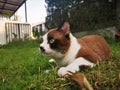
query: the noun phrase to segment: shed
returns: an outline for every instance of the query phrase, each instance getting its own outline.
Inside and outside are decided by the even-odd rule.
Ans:
[[[0,15],[2,16],[6,16],[6,15],[10,17],[21,7],[25,2],[25,5],[27,0],[0,0]]]

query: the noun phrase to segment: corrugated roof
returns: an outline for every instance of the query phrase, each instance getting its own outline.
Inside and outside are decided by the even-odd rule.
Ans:
[[[22,4],[26,2],[26,0],[0,0],[0,15],[6,16],[6,15],[10,17],[11,16],[19,9]]]

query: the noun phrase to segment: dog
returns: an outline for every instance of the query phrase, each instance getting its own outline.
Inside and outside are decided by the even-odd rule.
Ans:
[[[42,41],[40,45],[40,49],[42,53],[48,56],[52,56],[56,61],[56,62],[60,68],[59,67],[58,74],[60,76],[71,75],[71,73],[69,72],[75,73],[79,71],[80,71],[81,67],[85,66],[86,67],[91,67],[91,68],[95,66],[101,62],[101,61],[111,57],[111,52],[109,47],[107,43],[103,37],[98,35],[88,35],[81,38],[76,38],[75,35],[74,37],[70,31],[70,26],[69,22],[64,22],[62,26],[60,28],[56,28],[48,30],[48,32],[42,37]]]

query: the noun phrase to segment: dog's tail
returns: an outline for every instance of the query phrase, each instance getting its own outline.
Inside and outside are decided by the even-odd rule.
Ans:
[[[71,77],[74,81],[76,81],[82,90],[93,90],[93,89],[89,82],[83,73],[79,72],[72,74]]]

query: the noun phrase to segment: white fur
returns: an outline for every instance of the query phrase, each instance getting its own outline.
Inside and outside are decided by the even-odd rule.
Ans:
[[[73,73],[74,73],[80,70],[80,68],[79,67],[83,65],[88,65],[86,66],[94,67],[95,65],[95,64],[89,61],[82,57],[75,59],[72,63],[65,67],[61,67],[58,71],[58,75],[60,76],[64,76],[65,75],[70,74],[69,71]]]
[[[81,46],[78,42],[76,38],[70,33],[70,38],[71,42],[70,47],[67,53],[65,55],[61,54],[63,53],[57,52],[56,51],[51,49],[48,43],[47,37],[48,33],[43,36],[43,41],[41,45],[39,46],[42,46],[45,50],[45,52],[46,54],[54,57],[55,55],[57,58],[56,62],[59,66],[63,66],[58,70],[58,75],[61,76],[63,76],[67,74],[70,74],[68,71],[75,73],[75,72],[79,71],[79,67],[82,65],[85,65],[93,67],[95,64],[91,62],[90,61],[85,59],[86,58],[80,57],[76,59],[76,56],[81,47]]]
[[[57,63],[61,66],[65,66],[67,67],[62,67],[58,70],[58,74],[59,76],[63,76],[67,74],[72,74],[67,71],[69,71],[74,73],[80,70],[80,68],[79,67],[83,65],[86,65],[91,67],[95,66],[95,64],[91,62],[90,61],[85,59],[86,58],[80,57],[76,59],[76,56],[81,47],[81,46],[78,42],[76,38],[71,34],[70,35],[71,43],[70,47],[68,51],[63,59],[64,60],[59,60],[59,63]]]
[[[70,33],[70,38],[71,42],[70,47],[68,51],[65,56],[61,62],[61,63],[59,61],[59,64],[61,64],[60,66],[64,66],[69,64],[73,62],[74,61],[77,54],[81,47],[79,43],[78,43],[76,38]]]
[[[43,41],[40,45],[40,47],[43,47],[48,53],[52,51],[51,50],[47,40],[47,37],[48,33],[46,33],[43,37]]]
[[[49,44],[47,38],[48,33],[46,33],[43,37],[43,41],[40,45],[41,48],[42,46],[45,50],[44,54],[45,54],[49,56],[55,56],[59,58],[63,57],[63,55],[59,52],[54,51],[56,50],[51,49]]]

